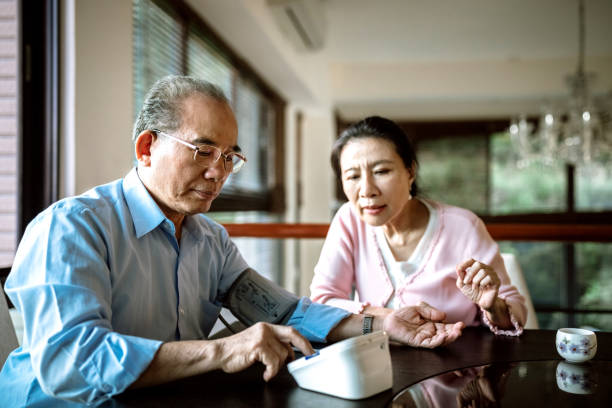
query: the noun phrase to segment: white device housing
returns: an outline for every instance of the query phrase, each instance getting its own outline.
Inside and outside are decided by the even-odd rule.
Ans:
[[[385,332],[380,331],[347,339],[321,349],[316,353],[310,356],[306,356],[289,363],[287,368],[301,388],[328,394],[347,399],[359,399],[369,397],[392,387],[393,380],[388,338]]]

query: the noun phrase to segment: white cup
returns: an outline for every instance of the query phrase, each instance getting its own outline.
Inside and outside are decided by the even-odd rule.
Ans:
[[[578,363],[590,360],[595,356],[597,348],[597,341],[595,333],[589,330],[576,328],[562,328],[557,330],[556,339],[556,348],[561,357],[570,362]]]
[[[572,394],[593,394],[597,386],[597,382],[596,373],[591,368],[589,364],[575,364],[564,361],[560,361],[557,366],[556,371],[556,378],[559,389]]]

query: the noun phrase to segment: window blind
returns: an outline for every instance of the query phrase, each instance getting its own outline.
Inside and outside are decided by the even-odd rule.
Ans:
[[[158,79],[168,75],[182,73],[182,45],[183,31],[178,14],[169,7],[163,7],[152,1],[135,0],[133,10],[133,39],[134,119],[138,113],[147,92]]]
[[[202,78],[220,87],[228,98],[236,116],[239,134],[238,143],[248,159],[244,170],[228,179],[219,197],[213,204],[211,211],[267,210],[281,211],[284,207],[282,193],[283,176],[277,169],[283,167],[283,160],[277,149],[280,128],[278,122],[283,113],[283,102],[266,87],[262,86],[262,82],[206,25],[183,1],[134,0],[134,106],[136,115],[149,88],[160,78],[169,74],[186,74]]]
[[[17,46],[18,41],[17,32],[17,5],[15,0],[2,0],[0,4],[0,268],[11,266],[16,248],[17,234],[17,124]]]

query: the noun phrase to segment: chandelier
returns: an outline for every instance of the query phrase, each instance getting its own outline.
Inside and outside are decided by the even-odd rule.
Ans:
[[[585,50],[585,34],[584,1],[580,0],[578,5],[579,25],[579,50],[577,70],[565,79],[570,91],[570,97],[562,104],[548,103],[542,107],[540,118],[536,121],[528,120],[526,116],[522,115],[512,120],[509,129],[512,145],[517,157],[517,167],[523,168],[535,163],[541,163],[547,165],[563,162],[584,168],[596,168],[610,173],[612,160],[612,99],[610,94],[596,99],[590,93],[590,86],[595,79],[595,73],[586,73],[584,68]]]

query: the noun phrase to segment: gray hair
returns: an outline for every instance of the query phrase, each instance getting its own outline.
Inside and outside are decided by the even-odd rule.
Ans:
[[[157,81],[148,92],[133,127],[132,141],[135,142],[139,134],[145,130],[159,129],[169,132],[175,131],[181,127],[182,121],[182,115],[181,102],[186,98],[194,94],[198,93],[211,98],[219,102],[229,103],[223,91],[217,86],[209,82],[199,78],[187,76],[169,75]]]

